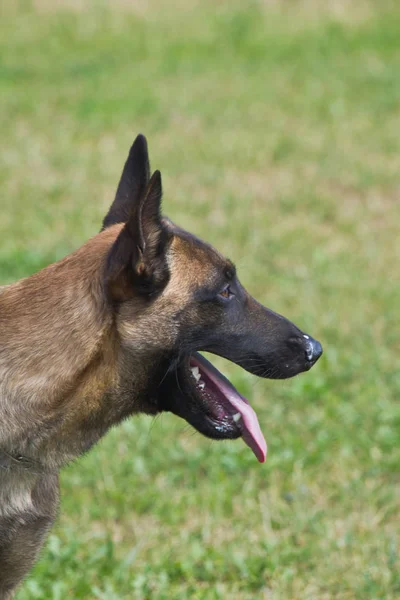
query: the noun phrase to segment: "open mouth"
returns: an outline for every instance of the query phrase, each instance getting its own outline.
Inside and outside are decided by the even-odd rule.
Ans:
[[[169,360],[170,367],[158,388],[158,410],[167,410],[184,419],[202,434],[213,439],[234,439],[242,437],[244,442],[249,446],[259,461],[264,463],[267,452],[267,446],[255,412],[248,402],[236,389],[229,380],[198,352],[187,354],[178,362]],[[322,354],[322,345],[317,341],[301,332],[284,346],[277,359],[273,354],[264,356],[264,367],[259,373],[256,368],[249,369],[252,374],[275,379],[286,379],[311,368]],[[269,371],[265,371],[265,365],[269,365]],[[234,360],[238,365],[240,360]]]
[[[170,398],[168,409],[185,419],[199,431],[205,435],[214,439],[231,439],[242,437],[244,441],[253,451],[259,462],[265,462],[267,451],[267,446],[259,425],[256,413],[245,398],[241,395],[224,375],[199,353],[195,352],[184,359],[177,371],[178,390],[175,390],[174,400]]]

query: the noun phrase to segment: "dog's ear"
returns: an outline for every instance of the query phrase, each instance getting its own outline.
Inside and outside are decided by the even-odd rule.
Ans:
[[[132,145],[121,176],[114,201],[103,221],[103,230],[111,225],[127,221],[134,205],[139,202],[143,195],[148,184],[150,176],[150,168],[146,138],[141,134],[139,134]]]
[[[135,294],[153,295],[162,289],[167,283],[169,275],[166,257],[166,248],[170,235],[167,229],[163,225],[161,217],[161,206],[162,192],[161,175],[159,171],[155,171],[138,201],[134,203],[128,219],[110,250],[107,260],[106,271],[106,283],[108,291],[114,299],[121,300],[129,299]]]

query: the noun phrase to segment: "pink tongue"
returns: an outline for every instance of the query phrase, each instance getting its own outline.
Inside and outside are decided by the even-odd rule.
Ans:
[[[236,398],[232,394],[226,395],[231,404],[241,415],[241,419],[238,423],[242,431],[242,436],[244,441],[253,451],[259,462],[263,463],[266,459],[267,449],[267,445],[259,424],[257,416],[252,407],[238,394]]]
[[[225,399],[235,410],[235,414],[239,413],[241,416],[237,423],[242,432],[242,436],[244,441],[252,450],[259,462],[265,462],[267,453],[267,445],[261,430],[256,413],[245,398],[241,396],[233,386],[213,367],[205,361],[195,361],[192,356],[191,364],[197,364],[205,380],[210,379],[218,389]],[[208,364],[213,369],[207,368]]]

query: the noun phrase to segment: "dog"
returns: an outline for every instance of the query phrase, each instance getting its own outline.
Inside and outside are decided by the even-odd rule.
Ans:
[[[227,358],[253,374],[266,378],[288,378],[311,368],[323,352],[320,344],[285,318],[261,305],[240,285],[234,264],[210,245],[182,229],[161,214],[162,183],[160,171],[150,172],[146,138],[140,134],[133,143],[123,170],[114,201],[103,222],[102,230],[74,253],[27,278],[0,288],[0,598],[9,600],[34,563],[56,516],[59,498],[58,473],[63,466],[91,448],[114,425],[135,413],[157,414],[165,410],[174,413],[213,440],[242,438],[262,463],[265,459],[267,447],[254,410],[232,385],[199,351],[206,351]]]

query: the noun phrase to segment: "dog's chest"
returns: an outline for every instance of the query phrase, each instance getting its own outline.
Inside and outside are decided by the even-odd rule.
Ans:
[[[18,469],[17,470],[0,469],[0,518],[8,518],[18,514],[26,513],[33,509],[32,494],[32,489],[34,488],[38,475]]]

